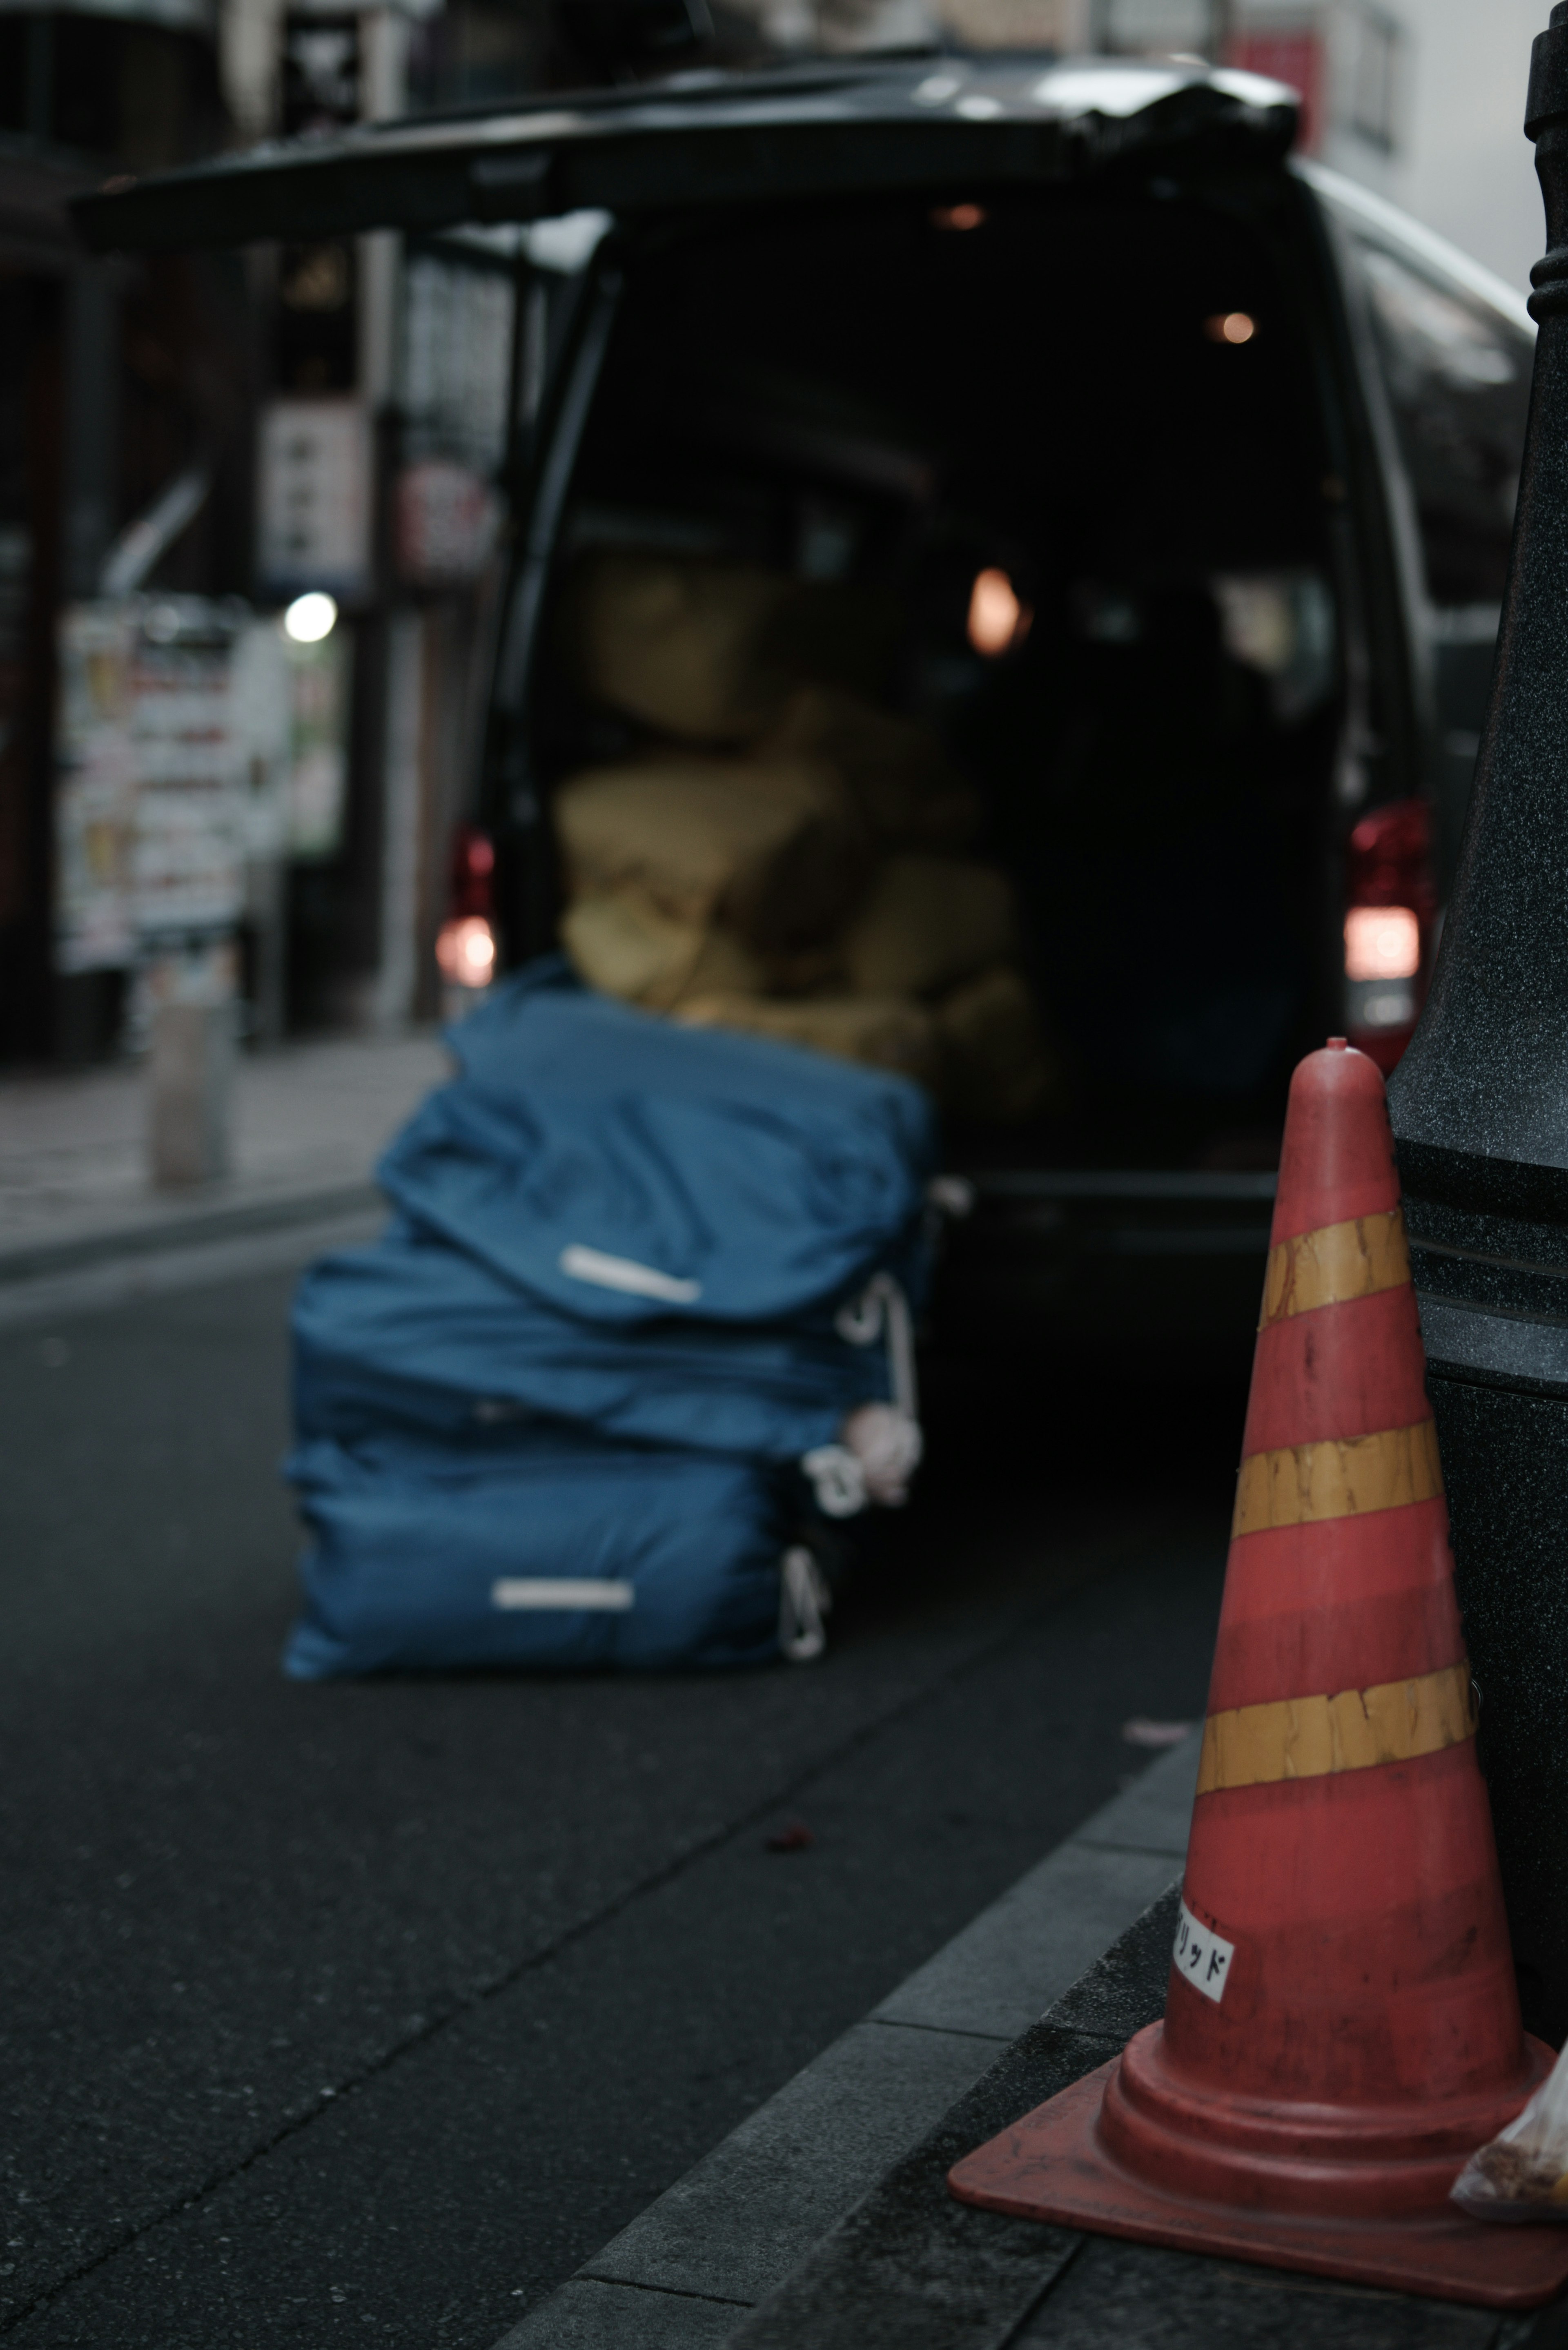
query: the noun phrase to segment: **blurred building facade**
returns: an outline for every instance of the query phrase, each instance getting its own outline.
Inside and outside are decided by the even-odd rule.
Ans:
[[[96,986],[59,988],[53,967],[53,747],[57,615],[63,601],[92,592],[118,532],[205,447],[228,440],[245,403],[247,324],[234,274],[211,263],[161,262],[131,267],[87,262],[73,240],[64,207],[68,195],[115,171],[164,168],[212,149],[224,133],[209,0],[131,0],[103,11],[0,7],[0,1055],[11,1059],[92,1047],[102,1015]],[[247,531],[248,485],[230,465],[189,532],[180,560],[220,583],[238,574]]]

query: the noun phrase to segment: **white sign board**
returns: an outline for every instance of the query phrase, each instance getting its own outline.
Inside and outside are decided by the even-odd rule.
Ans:
[[[288,398],[273,401],[261,413],[258,474],[259,569],[267,590],[283,594],[317,588],[346,597],[361,593],[369,586],[372,551],[373,440],[369,411],[358,400]]]

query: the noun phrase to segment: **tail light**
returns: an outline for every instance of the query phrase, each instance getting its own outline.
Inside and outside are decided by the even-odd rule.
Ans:
[[[495,973],[497,947],[493,920],[493,885],[495,860],[493,846],[488,836],[478,828],[464,826],[455,835],[449,888],[448,916],[437,934],[435,951],[439,969],[449,985],[473,991],[486,987]]]
[[[1425,994],[1436,909],[1431,868],[1430,816],[1426,802],[1412,797],[1375,809],[1357,823],[1348,838],[1344,948],[1346,1034],[1386,1075],[1396,1066],[1414,1029]]]

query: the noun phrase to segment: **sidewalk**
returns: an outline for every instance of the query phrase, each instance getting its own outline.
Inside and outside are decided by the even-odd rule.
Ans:
[[[959,2202],[948,2189],[950,2168],[1056,2094],[1116,2059],[1131,2035],[1164,2014],[1179,1891],[1175,1883],[954,2104],[927,2137],[891,2166],[869,2194],[820,2241],[765,2303],[723,2337],[729,2350],[1564,2350],[1568,2312],[1562,2301],[1517,2314],[1186,2249],[1078,2231]],[[655,2350],[655,2336],[634,2350]]]
[[[451,1065],[435,1031],[394,1038],[346,1038],[298,1044],[238,1061],[233,1098],[233,1171],[221,1180],[184,1192],[154,1191],[145,1161],[145,1073],[131,1066],[0,1081],[0,1323],[13,1326],[64,1308],[255,1269],[330,1232],[372,1225],[379,1211],[370,1172],[386,1141]]]

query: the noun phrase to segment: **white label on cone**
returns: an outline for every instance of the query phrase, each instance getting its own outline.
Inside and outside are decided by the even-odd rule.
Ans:
[[[1181,1977],[1210,2000],[1217,2003],[1222,2000],[1235,1946],[1199,1920],[1182,1900],[1173,1950],[1173,1964]]]

